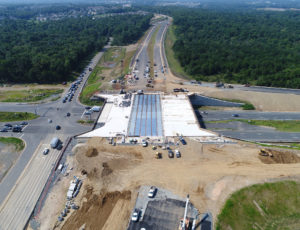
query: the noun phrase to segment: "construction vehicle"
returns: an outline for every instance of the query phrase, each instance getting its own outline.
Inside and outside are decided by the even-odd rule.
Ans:
[[[268,156],[273,157],[273,155],[271,151],[267,149],[260,149],[259,155],[264,156]]]
[[[146,87],[153,88],[154,88],[154,86],[148,83],[147,85],[146,83]]]
[[[157,159],[161,159],[162,158],[162,154],[158,152],[156,152],[155,157]]]

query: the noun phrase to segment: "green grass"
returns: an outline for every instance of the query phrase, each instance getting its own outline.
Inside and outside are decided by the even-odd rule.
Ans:
[[[165,45],[164,43],[166,55],[169,66],[169,67],[174,75],[175,75],[182,78],[193,78],[187,74],[182,67],[177,59],[176,60],[175,54],[172,48],[176,40],[176,37],[174,31],[175,27],[176,26],[173,25],[169,26],[167,31],[166,34]]]
[[[77,123],[84,124],[92,124],[95,122],[92,120],[78,120]]]
[[[149,54],[150,66],[150,77],[153,78],[154,76],[154,47],[157,34],[160,28],[160,26],[158,26],[152,35],[151,40],[150,38],[149,44],[147,48],[148,56]]]
[[[31,90],[20,90],[6,91],[0,92],[0,102],[34,102],[38,101],[43,100],[53,95],[58,94],[60,94],[64,91],[61,89],[33,89]]]
[[[209,123],[226,123],[236,121],[244,122],[251,125],[261,126],[265,126],[272,127],[279,131],[286,132],[300,132],[300,120],[256,120],[236,119],[232,119],[230,120],[210,121],[206,122]]]
[[[0,137],[0,142],[4,144],[14,145],[16,150],[18,151],[22,151],[24,149],[25,145],[24,141],[18,138],[12,137]]]
[[[259,184],[244,188],[234,193],[226,202],[217,219],[216,230],[225,230],[229,229],[236,230],[279,230],[288,229],[292,230],[296,229],[300,229],[300,184],[292,181],[284,181],[280,182]],[[256,202],[259,206],[255,205]]]
[[[102,101],[98,102],[89,100],[99,89],[102,85],[103,81],[109,81],[113,79],[121,77],[126,73],[126,68],[128,72],[130,60],[128,61],[126,58],[126,49],[122,47],[111,47],[105,52],[99,62],[90,75],[88,80],[79,98],[80,102],[83,104],[91,106],[96,105],[102,105],[103,103]],[[108,62],[111,62],[115,64],[115,67],[111,68],[104,64]],[[106,70],[111,70],[109,76],[104,76],[103,71]],[[120,65],[121,61],[123,61],[123,65],[121,68]]]
[[[38,116],[32,113],[24,112],[0,112],[0,122],[4,122],[19,121],[29,120],[36,119]]]

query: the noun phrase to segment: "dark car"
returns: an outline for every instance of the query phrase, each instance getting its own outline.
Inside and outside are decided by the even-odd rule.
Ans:
[[[174,158],[174,154],[172,150],[168,150],[168,157],[170,158]]]
[[[232,114],[232,117],[239,117],[239,114]]]
[[[60,130],[61,128],[58,124],[56,127],[56,130]]]
[[[68,116],[66,117],[70,117],[71,114],[69,112],[66,114]]]
[[[20,126],[14,126],[12,129],[13,132],[22,132],[22,127]]]
[[[8,132],[7,128],[2,128],[1,130],[0,128],[0,132]]]
[[[86,106],[85,109],[88,110],[92,108],[90,106]]]
[[[181,136],[180,141],[182,144],[182,145],[186,145],[187,144],[185,140],[184,140]]]
[[[57,150],[61,150],[63,147],[62,143],[60,142],[56,148]]]
[[[12,127],[12,125],[8,123],[4,125],[7,127]]]
[[[28,125],[28,123],[29,122],[24,121],[19,124],[23,126]]]

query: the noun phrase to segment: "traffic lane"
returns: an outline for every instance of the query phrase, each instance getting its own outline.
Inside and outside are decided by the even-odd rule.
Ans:
[[[300,113],[294,112],[269,112],[249,111],[219,111],[208,110],[204,111],[200,111],[202,117],[204,121],[208,121],[227,120],[240,119],[259,120],[300,120]],[[234,113],[238,115],[238,117],[233,117]]]
[[[222,135],[228,137],[236,139],[259,142],[299,142],[300,140],[300,133],[277,132],[271,131],[273,132],[260,132],[258,133],[254,131],[226,131],[218,130],[217,132]]]
[[[290,142],[300,142],[300,132],[284,132],[278,131],[272,127],[264,127],[252,125],[243,122],[233,121],[226,123],[206,123],[206,128],[210,130],[214,131],[222,135],[234,138],[253,141],[270,141],[275,142],[273,141],[283,142],[281,141]]]

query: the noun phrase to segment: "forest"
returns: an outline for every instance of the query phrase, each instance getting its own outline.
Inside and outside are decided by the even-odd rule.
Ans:
[[[89,56],[97,51],[100,51],[107,42],[109,37],[114,37],[114,45],[126,45],[137,41],[149,27],[150,20],[153,15],[149,14],[147,15],[128,15],[107,17],[96,19],[90,17],[72,18],[66,18],[54,21],[39,22],[34,20],[14,19],[6,19],[0,20],[0,83],[25,83],[29,82],[42,83],[49,83],[60,82],[70,80],[71,73],[78,68],[79,64]]]
[[[272,12],[252,10],[248,11],[231,11],[196,9],[179,9],[168,12],[174,17],[173,27],[177,39],[173,47],[176,57],[187,74],[198,80],[215,81],[224,81],[230,83],[247,83],[265,86],[296,88],[300,88],[300,13],[291,11],[281,12]]]

